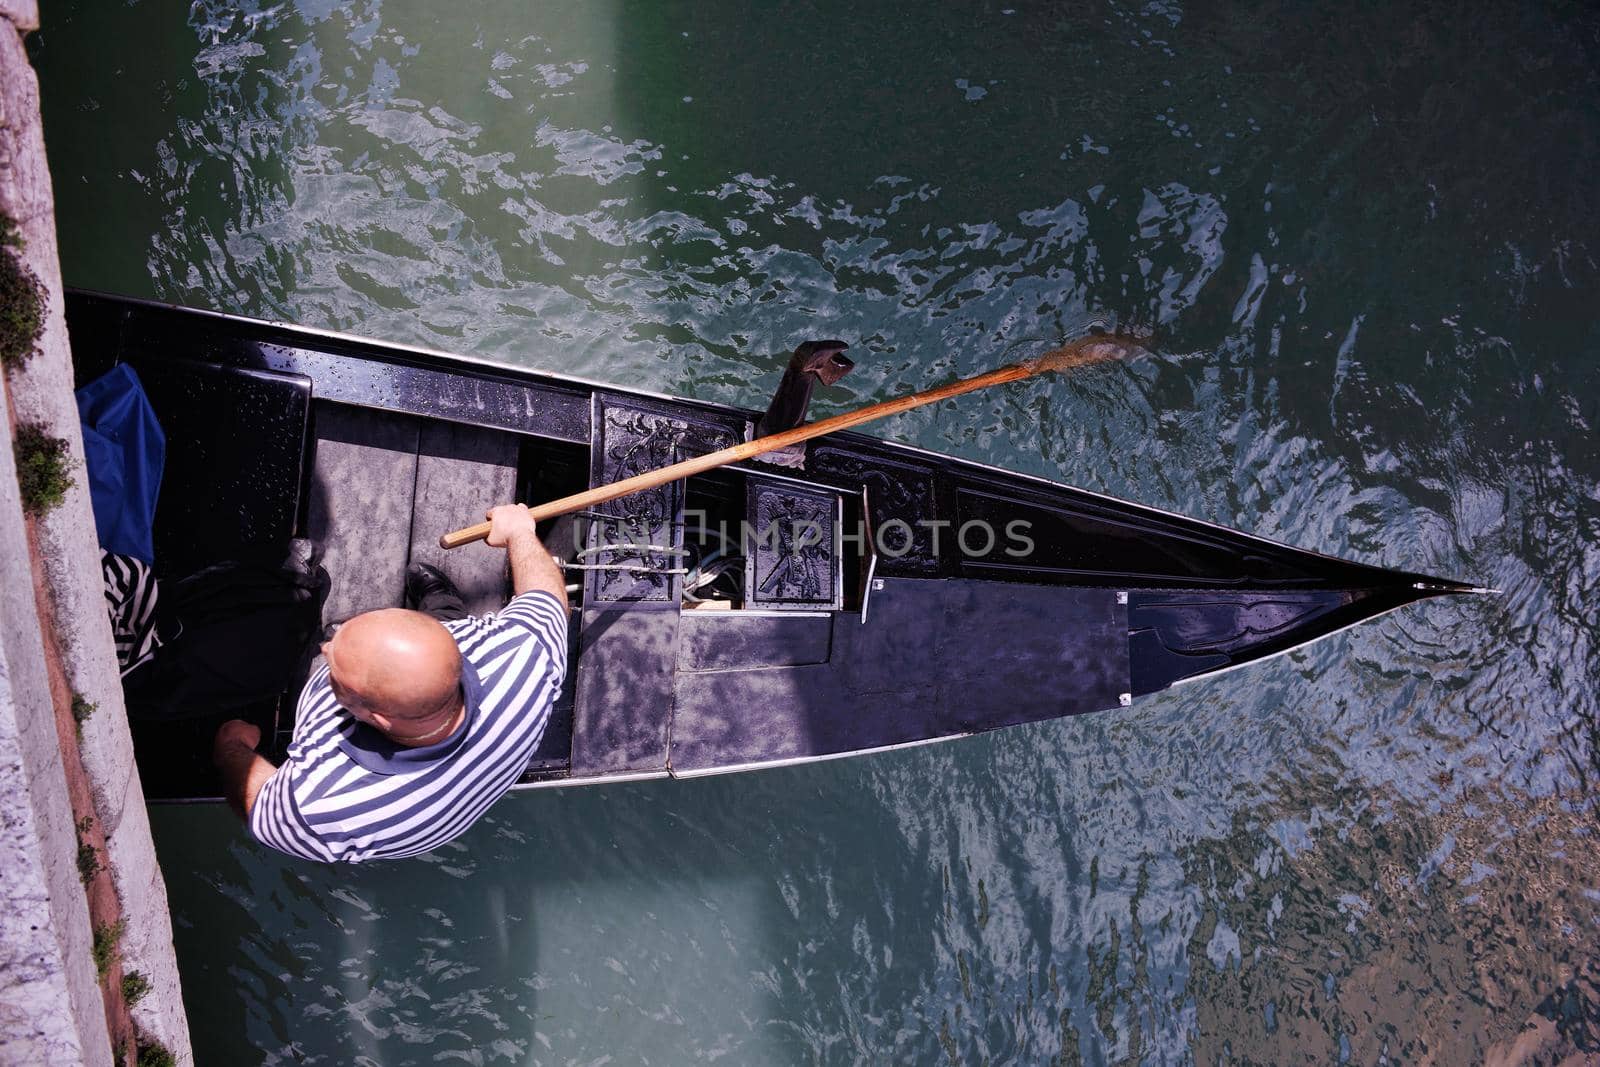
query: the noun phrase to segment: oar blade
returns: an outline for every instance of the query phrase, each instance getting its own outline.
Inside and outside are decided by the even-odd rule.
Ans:
[[[1048,351],[1031,361],[1029,365],[1034,373],[1070,371],[1082,367],[1135,358],[1145,350],[1131,338],[1108,334],[1091,336],[1075,340]]]

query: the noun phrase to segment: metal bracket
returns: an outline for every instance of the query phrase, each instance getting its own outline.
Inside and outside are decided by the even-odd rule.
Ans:
[[[849,346],[841,340],[810,340],[799,345],[792,356],[769,407],[756,427],[755,436],[765,436],[797,427],[804,421],[814,387],[818,384],[833,385],[853,368],[853,361],[842,354]]]

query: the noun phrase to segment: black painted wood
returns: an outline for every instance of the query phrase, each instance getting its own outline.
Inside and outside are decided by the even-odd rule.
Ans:
[[[318,381],[320,398],[351,404],[409,413],[428,418],[539,435],[565,441],[588,441],[588,397],[586,391],[509,380],[488,367],[473,375],[463,375],[425,366],[351,358],[347,354],[299,345],[261,344],[254,353],[264,366],[309,375]]]
[[[127,306],[119,302],[98,300],[85,301],[69,295],[66,318],[72,352],[75,388],[81,387],[112,369],[119,358],[123,325],[130,313]]]
[[[930,465],[892,457],[892,450],[884,445],[830,437],[812,443],[808,459],[808,471],[823,483],[854,492],[866,487],[872,503],[874,530],[882,533],[879,567],[882,575],[918,577],[931,577],[942,573],[940,555],[934,551],[934,523],[940,519],[935,471]]]
[[[827,664],[676,674],[670,763],[676,772],[831,755],[1118,707],[1129,686],[1126,609],[1109,590],[1022,586],[1008,583],[890,580],[876,593],[867,623],[845,614],[834,614],[830,657]],[[772,633],[768,657],[778,659],[784,634]],[[747,648],[746,662],[760,654]]]
[[[581,613],[575,611],[569,616],[567,672],[561,692],[552,710],[546,729],[523,777],[524,781],[566,776],[570,770],[574,733],[575,701],[577,684]]]
[[[1118,588],[1228,588],[1303,589],[1381,585],[1394,580],[1391,572],[1292,548],[1180,516],[1146,512],[1117,501],[1062,487],[996,484],[993,480],[957,479],[953,527],[958,537],[963,526],[974,524],[970,544],[979,546],[977,531],[986,526],[996,532],[994,547],[986,552],[954,551],[961,577],[1102,585]],[[1022,555],[1008,555],[1008,550],[1023,542],[1010,534],[1018,533],[1030,546]]]
[[[745,670],[766,667],[785,667],[828,662],[832,642],[833,620],[829,614],[776,616],[737,611],[701,609],[684,612],[680,623],[677,668],[681,671]]]
[[[531,371],[518,371],[485,363],[461,364],[446,357],[353,338],[315,337],[274,323],[256,322],[242,329],[240,322],[182,309],[69,290],[68,315],[86,337],[99,341],[84,364],[92,367],[108,337],[124,355],[135,352],[151,359],[182,359],[310,377],[317,382],[318,399],[579,442],[588,440],[590,387]]]
[[[295,533],[312,384],[302,377],[183,361],[155,361],[140,357],[127,360],[137,373],[169,442],[154,526],[157,575],[166,580],[180,578],[214,563],[236,557],[243,548],[284,544]]]
[[[571,772],[575,778],[610,773],[660,771],[666,768],[680,614],[676,605],[650,606],[635,604],[584,608],[582,615]]]
[[[308,535],[323,546],[323,563],[333,582],[324,610],[324,623],[341,622],[366,611],[402,605],[405,572],[409,556],[420,422],[412,417],[341,405],[318,403],[315,424],[315,451],[307,519]]]
[[[471,614],[482,614],[503,608],[511,593],[505,551],[479,542],[452,551],[439,548],[438,537],[445,532],[481,521],[488,506],[514,501],[519,443],[516,434],[432,420],[421,425],[410,531],[409,560],[438,567],[457,585]]]

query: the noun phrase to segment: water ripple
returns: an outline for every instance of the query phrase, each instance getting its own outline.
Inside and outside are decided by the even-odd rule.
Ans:
[[[1096,320],[1153,330],[1155,359],[907,414],[880,425],[883,436],[1044,475],[1364,561],[1465,578],[1502,592],[1407,609],[1304,651],[1124,710],[867,760],[742,777],[507,799],[465,838],[419,861],[333,873],[278,860],[247,844],[224,811],[154,813],[202,1063],[958,1062],[1483,1061],[1545,1062],[1600,1050],[1600,877],[1592,841],[1600,722],[1593,615],[1600,579],[1597,268],[1594,15],[1537,6],[1288,12],[1264,0],[1209,13],[1170,3],[943,10],[871,20],[850,9],[563,4],[449,10],[404,0],[199,3],[182,25],[143,7],[54,6],[30,44],[42,81],[68,282],[329,327],[752,407],[762,407],[786,352],[809,335],[849,337],[860,369],[817,402],[823,415],[990,367]]]

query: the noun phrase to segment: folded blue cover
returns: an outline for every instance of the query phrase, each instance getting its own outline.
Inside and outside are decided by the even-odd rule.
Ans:
[[[126,364],[120,364],[106,374],[76,391],[86,455],[87,471],[98,538],[103,549],[154,564],[152,530],[165,456],[165,436],[135,372]]]

